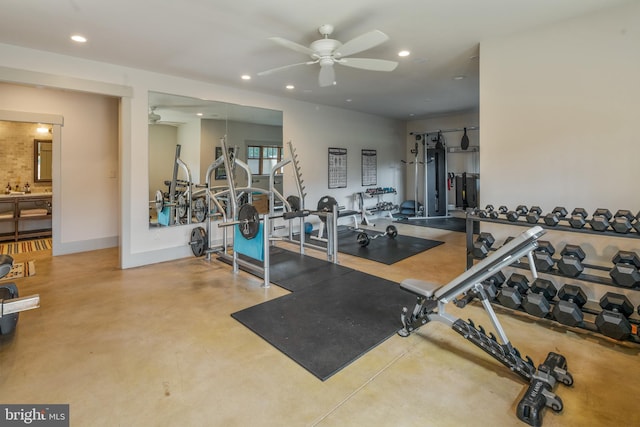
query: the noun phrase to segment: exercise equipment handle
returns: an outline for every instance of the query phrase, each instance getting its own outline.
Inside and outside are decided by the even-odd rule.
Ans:
[[[27,310],[39,308],[40,304],[40,299],[38,294],[35,295],[7,300],[0,300],[0,318],[4,317],[3,316]]]

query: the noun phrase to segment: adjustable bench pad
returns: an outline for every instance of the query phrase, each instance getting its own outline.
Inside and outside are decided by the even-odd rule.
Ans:
[[[434,294],[442,285],[417,279],[408,278],[403,280],[400,284],[401,288],[417,295],[426,297],[427,298],[432,298]]]

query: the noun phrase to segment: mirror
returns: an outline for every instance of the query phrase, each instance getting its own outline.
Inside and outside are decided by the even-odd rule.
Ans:
[[[165,212],[157,213],[155,203],[158,191],[162,193],[165,206],[172,198],[176,203],[187,187],[187,181],[195,185],[206,184],[206,171],[220,153],[220,138],[226,135],[228,147],[237,147],[236,157],[252,166],[252,187],[268,189],[269,179],[266,162],[261,163],[248,156],[259,147],[267,153],[282,153],[282,112],[273,110],[149,91],[149,214],[151,227],[186,224],[190,219],[180,215],[184,210],[170,215],[171,209],[164,209]],[[212,178],[212,186],[226,186],[226,172],[222,169],[215,172]],[[247,186],[245,174],[239,173],[236,185]],[[169,192],[175,175],[175,190],[171,199]],[[282,178],[276,180],[276,186],[282,192]],[[198,194],[198,189],[194,188],[192,201]],[[191,223],[199,221],[192,214]]]
[[[49,140],[36,140],[34,142],[34,182],[52,182],[52,142]]]

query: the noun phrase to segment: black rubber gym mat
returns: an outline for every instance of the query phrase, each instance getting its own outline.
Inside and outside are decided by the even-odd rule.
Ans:
[[[300,290],[319,283],[323,283],[328,280],[335,277],[341,276],[352,271],[352,269],[320,259],[277,248],[273,248],[270,254],[270,282],[293,292]]]
[[[333,277],[341,276],[354,270],[349,268],[320,259],[304,255],[280,248],[274,247],[270,247],[270,267],[269,276],[270,282],[290,291],[295,292],[315,284],[323,282]],[[239,256],[244,260],[258,265],[262,265],[261,262],[242,255]],[[263,276],[251,271],[249,271],[257,276],[261,277]],[[231,263],[229,261],[222,259],[224,262]]]
[[[357,241],[357,232],[351,231],[342,231],[339,235],[339,243],[338,247],[340,252],[364,258],[389,265],[395,263],[404,259],[440,245],[445,242],[414,237],[410,236],[398,235],[393,239],[386,236],[381,236],[371,240],[368,246],[361,247]],[[371,237],[378,233],[372,233],[367,232]]]
[[[345,274],[331,278],[301,290],[232,314],[233,317],[320,379],[325,380],[361,356],[393,335],[401,327],[400,316],[403,306],[412,306],[415,302],[414,296],[401,290],[398,284],[387,280],[353,270]]]
[[[369,245],[365,247],[361,247],[357,241],[357,236],[360,231],[352,230],[347,228],[339,227],[338,233],[338,250],[343,253],[364,258],[389,265],[445,243],[444,242],[414,237],[410,236],[398,235],[393,239],[383,236],[371,239]],[[326,246],[324,242],[313,240],[307,234],[306,241],[315,245]],[[382,233],[366,230],[367,234],[371,237]],[[296,235],[294,238],[299,239]]]

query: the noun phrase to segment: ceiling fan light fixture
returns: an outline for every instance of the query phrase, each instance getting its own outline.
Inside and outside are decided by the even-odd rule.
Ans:
[[[320,87],[336,85],[334,64],[372,71],[393,71],[397,66],[398,62],[367,58],[352,58],[351,55],[366,51],[383,43],[390,38],[382,31],[376,30],[370,31],[352,39],[343,44],[337,40],[329,38],[334,29],[332,25],[326,24],[317,29],[323,38],[313,41],[308,47],[280,37],[270,37],[270,40],[287,48],[309,56],[311,61],[302,62],[283,66],[259,72],[257,76],[264,76],[276,72],[304,65],[318,64],[320,68],[318,80]]]

